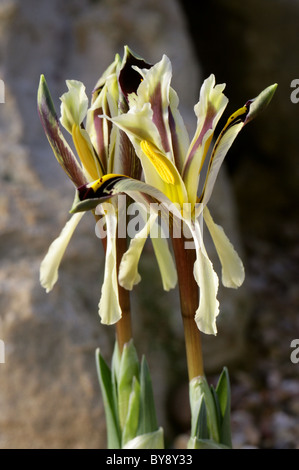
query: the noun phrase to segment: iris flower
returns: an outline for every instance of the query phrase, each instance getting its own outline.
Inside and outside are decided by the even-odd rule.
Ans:
[[[150,67],[139,67],[133,64],[131,68],[143,77],[138,86],[131,90],[127,87],[127,99],[129,108],[127,112],[106,118],[126,134],[130,140],[141,163],[144,177],[144,182],[130,177],[112,174],[105,179],[104,183],[99,179],[78,188],[72,210],[73,214],[94,207],[105,197],[125,193],[137,201],[142,202],[148,207],[154,202],[158,202],[162,208],[171,212],[172,220],[178,221],[187,227],[194,243],[195,255],[193,274],[200,293],[199,300],[194,317],[199,330],[207,334],[217,334],[216,319],[219,312],[219,303],[217,297],[219,280],[205,248],[203,237],[203,224],[204,222],[212,238],[222,266],[222,282],[225,287],[238,288],[244,281],[244,268],[241,260],[224,232],[223,228],[215,223],[209,211],[208,206],[219,170],[228,151],[239,133],[272,98],[276,85],[270,86],[231,115],[219,135],[215,138],[215,129],[228,103],[228,99],[223,93],[225,84],[215,84],[215,78],[213,74],[206,79],[201,87],[199,100],[194,109],[197,121],[194,137],[190,139],[178,108],[179,100],[175,90],[171,87],[172,69],[170,60],[164,55],[161,61]],[[122,261],[122,269],[130,273],[130,265],[137,266],[141,251],[138,247],[138,237],[136,235]]]
[[[107,69],[97,83],[93,92],[90,107],[83,83],[75,80],[67,80],[68,91],[61,96],[61,116],[59,121],[44,76],[41,76],[38,93],[38,110],[46,134],[55,156],[68,176],[77,188],[85,187],[96,181],[103,187],[119,180],[119,175],[126,175],[136,179],[140,178],[141,167],[133,147],[125,133],[110,121],[129,109],[126,99],[119,83],[129,83],[132,91],[141,80],[141,76],[131,66],[151,67],[134,54],[126,47],[123,62],[117,54],[114,61]],[[107,193],[101,200],[101,204],[92,210],[97,220],[104,218],[107,236],[106,241],[105,271],[99,304],[99,314],[103,324],[114,324],[122,318],[122,311],[119,296],[117,248],[118,206]],[[51,291],[58,279],[58,270],[65,251],[72,236],[85,211],[81,211],[71,217],[56,240],[52,243],[41,265],[40,272],[40,282],[47,292]],[[161,271],[163,285],[166,290],[175,287],[177,274],[165,239],[160,238],[152,240]],[[71,135],[77,155],[77,157],[63,136],[60,125]],[[134,275],[134,284],[125,284],[128,289],[141,280],[137,270]],[[139,247],[143,247],[146,237],[140,238]]]

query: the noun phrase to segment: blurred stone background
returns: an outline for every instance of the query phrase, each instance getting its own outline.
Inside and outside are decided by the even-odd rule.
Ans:
[[[298,366],[290,361],[290,341],[298,335],[298,212],[297,208],[298,188],[298,105],[291,102],[291,81],[299,76],[297,56],[299,0],[250,0],[246,2],[212,0],[194,12],[194,1],[121,0],[52,0],[3,0],[0,5],[0,78],[5,82],[5,103],[0,103],[0,337],[5,343],[5,363],[0,365],[0,448],[103,448],[106,444],[104,415],[94,361],[94,350],[99,346],[109,362],[114,341],[114,329],[101,325],[97,312],[104,260],[99,240],[95,236],[92,217],[85,216],[76,231],[61,265],[59,281],[51,293],[47,295],[39,285],[39,265],[50,244],[65,224],[75,191],[56,161],[46,139],[36,111],[36,95],[40,73],[45,75],[58,111],[59,98],[66,89],[65,80],[71,78],[83,81],[89,94],[99,76],[126,43],[149,62],[157,62],[165,52],[173,63],[173,84],[180,98],[180,109],[192,134],[195,123],[193,112],[202,80],[213,72],[220,83],[227,82],[226,93],[230,100],[226,117],[268,85],[277,82],[279,86],[271,106],[242,132],[232,148],[220,176],[211,207],[215,220],[222,225],[244,258],[247,275],[245,285],[237,291],[220,289],[221,308],[218,337],[204,337],[206,370],[211,380],[228,364],[232,378],[234,443],[236,447],[297,447],[299,433]],[[134,329],[139,354],[145,353],[151,368],[160,422],[165,428],[168,443],[188,430],[188,404],[184,350],[177,292],[163,293],[149,244],[141,263],[142,282],[132,293]]]

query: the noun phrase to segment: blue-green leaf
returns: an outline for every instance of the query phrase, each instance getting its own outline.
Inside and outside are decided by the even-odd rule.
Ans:
[[[96,351],[96,363],[98,376],[102,394],[106,418],[107,436],[107,447],[110,449],[120,449],[121,447],[120,429],[119,428],[117,414],[117,407],[114,401],[114,397],[112,385],[111,374],[110,369],[101,355],[99,348]]]
[[[227,368],[224,368],[219,379],[216,389],[216,393],[218,398],[221,415],[221,421],[219,430],[220,432],[220,442],[232,448],[231,429],[231,419],[230,415],[231,403],[231,396],[230,383],[229,376]]]
[[[141,363],[140,378],[140,416],[138,430],[138,434],[145,434],[153,432],[158,429],[155,406],[152,384],[151,378],[147,362],[143,355]]]

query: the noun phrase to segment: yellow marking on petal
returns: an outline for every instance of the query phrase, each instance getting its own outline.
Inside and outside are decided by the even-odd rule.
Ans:
[[[119,174],[106,174],[101,177],[90,183],[89,183],[88,187],[92,189],[95,192],[107,181],[116,177],[120,177],[125,178],[125,175]]]
[[[144,139],[140,144],[141,148],[144,153],[149,159],[154,166],[162,180],[166,183],[174,185],[176,183],[175,179],[176,179],[171,167],[170,168],[171,163],[166,157],[159,153],[155,150],[154,146]]]
[[[92,152],[87,142],[81,133],[80,128],[78,124],[73,124],[72,129],[72,133],[73,141],[82,164],[92,179],[94,180],[98,179],[99,174],[97,170]]]
[[[244,106],[243,107],[239,109],[230,116],[224,128],[223,129],[221,134],[222,134],[226,131],[227,127],[233,123],[238,117],[246,113],[248,113],[248,107]]]

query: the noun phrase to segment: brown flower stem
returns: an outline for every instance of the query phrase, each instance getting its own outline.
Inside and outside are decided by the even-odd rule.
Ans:
[[[194,319],[196,310],[199,302],[199,290],[193,274],[193,268],[196,257],[195,249],[186,249],[184,244],[186,240],[183,236],[180,238],[173,238],[172,240],[177,269],[180,296],[181,312],[184,330],[189,382],[195,377],[204,375],[204,371],[202,351],[201,338],[200,332]]]
[[[117,341],[120,353],[122,352],[125,344],[129,342],[132,337],[132,333],[130,299],[130,292],[118,284],[119,300],[120,305],[122,312],[122,317],[116,324],[116,333]],[[123,255],[127,249],[127,238],[119,238],[116,240],[117,260],[117,273],[119,270],[119,266]]]
[[[118,345],[120,353],[122,353],[124,345],[129,342],[132,337],[131,315],[130,310],[130,292],[122,287],[118,283],[119,302],[122,312],[122,317],[116,324],[116,338]],[[119,272],[119,266],[123,255],[127,249],[127,241],[126,237],[118,237],[116,241],[117,268],[117,272]],[[106,253],[106,243],[107,241],[105,236],[102,236],[101,238],[104,250]],[[96,222],[101,218],[96,215],[95,216]]]

